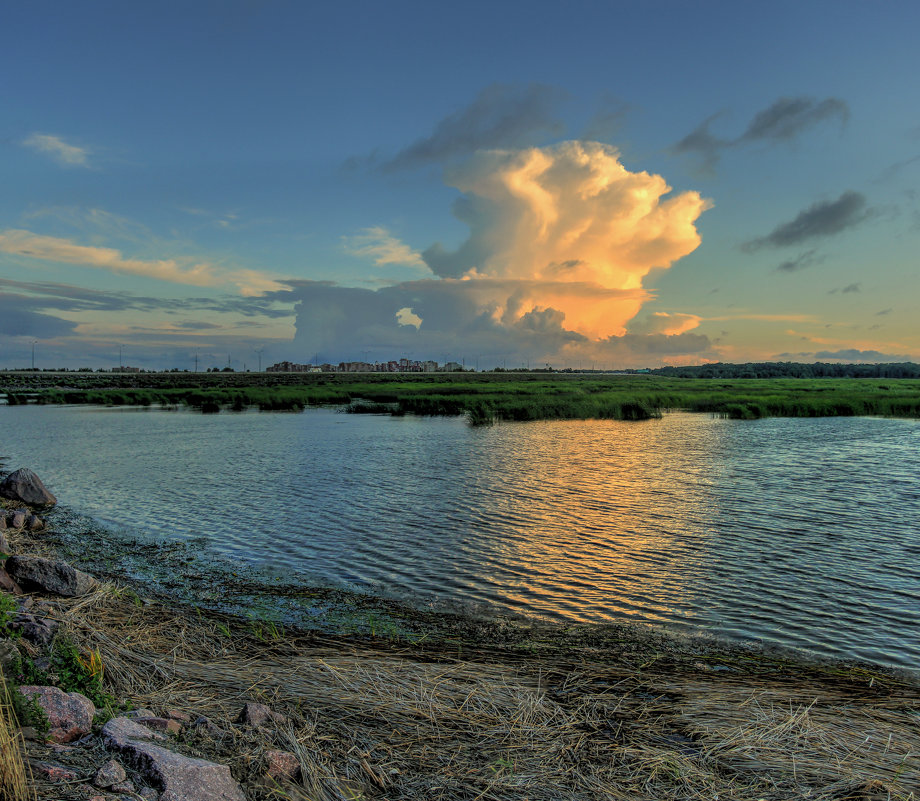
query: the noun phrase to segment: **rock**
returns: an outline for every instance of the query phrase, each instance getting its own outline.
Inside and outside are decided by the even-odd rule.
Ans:
[[[27,468],[21,468],[6,476],[0,484],[0,495],[7,498],[25,503],[31,506],[49,506],[57,504],[56,498],[44,485],[39,477],[31,470]]]
[[[60,625],[57,621],[43,618],[30,614],[20,614],[13,621],[12,628],[20,633],[23,638],[36,645],[41,646],[50,645]]]
[[[149,787],[145,787],[141,788],[137,791],[137,795],[141,796],[146,801],[158,801],[160,795],[158,791]]]
[[[92,727],[92,720],[96,710],[92,702],[80,693],[66,693],[55,687],[43,687],[31,685],[19,686],[19,691],[28,698],[34,698],[47,717],[50,725],[48,737],[52,742],[65,743],[77,739],[90,732]]]
[[[122,717],[116,717],[106,723],[102,730],[104,745],[122,753],[146,779],[163,790],[160,801],[245,801],[245,797],[239,785],[231,777],[229,767],[201,759],[187,757],[169,750],[161,744],[166,740],[163,735],[133,720]]]
[[[244,705],[236,720],[238,724],[261,728],[273,724],[280,724],[285,722],[284,716],[271,710],[269,707],[261,703],[249,702]]]
[[[191,715],[183,711],[171,709],[173,710],[167,710],[163,717],[173,720],[175,720],[183,724],[188,724],[192,721]]]
[[[267,750],[264,755],[266,764],[265,775],[269,778],[279,780],[296,780],[300,773],[301,768],[299,759],[293,753],[279,750]]]
[[[216,724],[209,718],[205,716],[200,716],[192,724],[195,729],[200,732],[209,736],[214,739],[221,739],[229,734],[227,731]]]
[[[14,642],[8,639],[0,640],[0,668],[4,676],[10,676],[18,667],[21,662],[21,656],[19,651]]]
[[[120,793],[131,794],[135,793],[135,785],[131,780],[127,779],[126,780],[117,784],[113,785],[109,788],[111,792]]]
[[[96,584],[95,578],[74,568],[67,563],[38,557],[12,556],[6,562],[6,570],[10,575],[24,590],[46,592],[68,597],[81,596],[90,591]]]
[[[122,714],[121,717],[132,719],[155,717],[155,713],[151,710],[146,708],[140,708],[138,709],[129,711]]]
[[[97,788],[107,788],[125,781],[128,778],[123,766],[116,759],[111,759],[100,767],[95,776],[93,783]]]
[[[5,512],[0,511],[0,531],[4,531],[8,528],[7,519]]]
[[[1,554],[11,555],[13,552],[12,548],[6,536],[2,531],[6,529],[5,521],[5,517],[0,516],[0,521],[3,521],[3,525],[0,528],[0,552]]]
[[[134,718],[138,723],[156,731],[165,732],[172,734],[179,734],[182,730],[182,724],[178,721],[172,719],[154,716],[139,717]]]
[[[31,514],[26,520],[25,525],[28,530],[34,532],[44,530],[45,526],[45,522],[39,515]]]
[[[0,589],[6,592],[16,595],[22,595],[23,591],[7,572],[4,568],[0,568]]]
[[[7,519],[9,528],[14,529],[20,529],[24,527],[28,516],[24,510],[15,510]]]
[[[64,766],[54,762],[42,760],[30,761],[30,766],[34,775],[38,775],[52,782],[73,781],[78,779],[79,775],[74,771]]]

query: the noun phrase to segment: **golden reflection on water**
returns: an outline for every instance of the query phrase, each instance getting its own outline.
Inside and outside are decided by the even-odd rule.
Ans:
[[[474,466],[481,478],[476,505],[482,514],[500,523],[501,536],[477,541],[485,577],[510,606],[573,620],[602,619],[641,615],[645,619],[674,620],[690,608],[694,589],[688,578],[702,573],[708,514],[711,507],[709,463],[718,452],[719,429],[703,416],[673,415],[641,423],[614,421],[573,421],[499,427],[486,434],[502,438],[501,447],[480,449],[482,464]],[[675,436],[673,426],[681,426],[681,436]]]

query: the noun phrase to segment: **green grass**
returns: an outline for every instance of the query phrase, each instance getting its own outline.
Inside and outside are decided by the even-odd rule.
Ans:
[[[689,379],[654,376],[623,376],[467,373],[454,375],[321,374],[317,375],[234,374],[198,382],[184,374],[190,386],[176,386],[177,375],[149,374],[124,380],[131,386],[111,386],[111,376],[105,376],[107,386],[92,386],[92,374],[84,379],[88,386],[68,388],[35,388],[30,394],[36,403],[188,407],[211,413],[257,408],[263,411],[298,411],[311,406],[338,406],[349,412],[451,416],[466,415],[472,424],[488,424],[496,420],[595,419],[646,420],[672,410],[700,412],[738,419],[872,415],[920,418],[920,381],[909,379]],[[5,387],[20,402],[25,401],[19,387]]]

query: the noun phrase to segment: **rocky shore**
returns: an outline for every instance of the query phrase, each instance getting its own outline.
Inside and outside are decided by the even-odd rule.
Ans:
[[[507,621],[477,620],[417,612],[412,633],[364,627],[358,635],[287,629],[274,622],[204,611],[162,598],[142,598],[129,585],[97,578],[60,559],[46,511],[57,501],[33,472],[21,468],[0,481],[0,588],[0,665],[5,679],[0,727],[0,798],[14,799],[189,801],[411,799],[488,799],[540,801],[586,799],[810,799],[915,801],[920,781],[920,685],[914,678],[866,665],[819,663],[754,648],[683,639],[629,626],[551,628]]]

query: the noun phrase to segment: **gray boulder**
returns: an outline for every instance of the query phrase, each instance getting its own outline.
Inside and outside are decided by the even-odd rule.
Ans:
[[[202,759],[187,757],[164,747],[165,736],[135,721],[122,717],[115,717],[103,726],[103,741],[106,747],[121,753],[145,779],[162,790],[161,801],[245,801],[245,796],[237,782],[231,776],[229,767]]]
[[[19,632],[24,639],[38,646],[46,646],[50,645],[60,626],[58,622],[50,618],[40,617],[27,613],[17,615],[13,622],[12,629]]]
[[[0,483],[0,495],[18,501],[34,506],[50,506],[56,504],[56,498],[44,485],[40,478],[31,470],[27,468],[21,468],[6,476]]]
[[[6,561],[5,569],[24,591],[36,591],[70,597],[81,596],[90,591],[96,584],[96,579],[64,562],[37,557],[19,556],[12,556]]]

